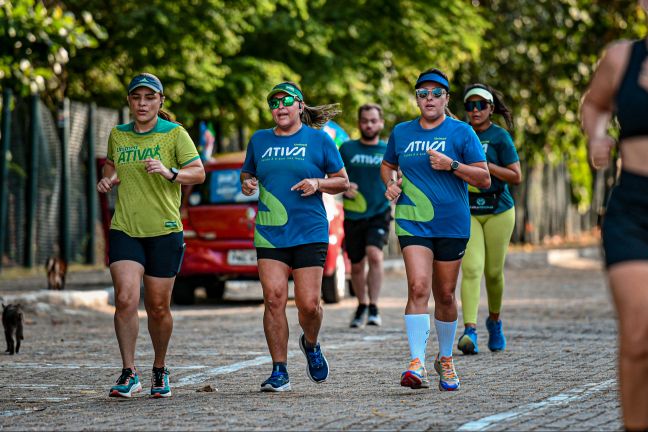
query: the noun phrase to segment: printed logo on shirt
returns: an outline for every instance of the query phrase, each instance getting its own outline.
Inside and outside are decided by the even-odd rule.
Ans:
[[[353,156],[350,162],[351,165],[364,166],[374,166],[382,164],[383,154],[376,154],[372,155],[364,154],[357,154]]]
[[[484,153],[486,154],[487,152],[490,141],[491,140],[485,140],[480,142],[483,148]]]
[[[160,146],[156,145],[155,147],[152,147],[140,149],[139,147],[135,146],[118,147],[117,151],[119,155],[117,159],[118,164],[138,162],[151,158],[161,160],[160,150]]]
[[[270,147],[261,155],[261,160],[264,161],[305,160],[306,154],[307,144],[293,144],[293,147]]]
[[[407,145],[404,151],[404,156],[407,157],[418,156],[426,154],[429,149],[441,152],[445,152],[446,137],[435,137],[433,141],[424,141],[420,140],[412,141]]]
[[[164,224],[165,228],[176,228],[178,227],[178,223],[175,221],[166,221]]]

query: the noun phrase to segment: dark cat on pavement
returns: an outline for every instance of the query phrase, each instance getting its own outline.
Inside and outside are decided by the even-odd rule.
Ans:
[[[45,266],[47,271],[48,289],[51,290],[63,290],[65,286],[65,281],[67,270],[67,265],[66,261],[61,258],[52,256],[47,261]]]
[[[6,305],[2,304],[3,309],[2,314],[2,323],[4,328],[7,345],[6,353],[12,355],[19,352],[20,346],[23,339],[23,324],[24,320],[23,316],[23,312],[20,304],[12,304]]]

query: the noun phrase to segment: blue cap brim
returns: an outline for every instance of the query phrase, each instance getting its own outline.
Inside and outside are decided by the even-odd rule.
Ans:
[[[422,83],[427,82],[435,82],[441,85],[449,92],[449,83],[444,77],[437,73],[430,72],[419,77],[415,85],[415,89],[419,88]]]

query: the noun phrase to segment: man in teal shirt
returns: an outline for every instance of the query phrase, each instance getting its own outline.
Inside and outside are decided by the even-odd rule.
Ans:
[[[385,187],[380,177],[380,167],[387,144],[379,138],[384,126],[382,108],[375,104],[365,104],[358,109],[358,119],[361,136],[360,140],[352,140],[345,143],[339,148],[350,180],[350,188],[344,195],[345,223],[345,248],[352,264],[352,284],[358,300],[358,306],[350,327],[355,328],[364,326],[364,315],[368,310],[367,325],[381,325],[381,320],[378,310],[377,303],[383,276],[383,247],[387,242],[391,217],[391,204],[385,197]]]

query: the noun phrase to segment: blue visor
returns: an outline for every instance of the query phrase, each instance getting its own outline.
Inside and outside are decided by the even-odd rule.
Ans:
[[[435,82],[441,85],[449,92],[449,83],[444,77],[439,74],[434,72],[430,72],[419,77],[416,83],[415,88],[419,88],[420,85],[424,82],[429,82],[427,81]]]

